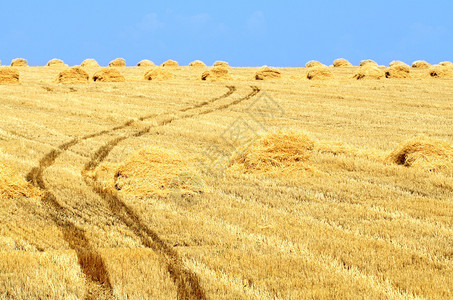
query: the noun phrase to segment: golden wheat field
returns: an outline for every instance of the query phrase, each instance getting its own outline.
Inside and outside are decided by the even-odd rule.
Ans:
[[[453,299],[453,77],[436,76],[446,70],[405,67],[389,69],[368,64],[361,67],[329,67],[318,65],[308,68],[266,68],[232,67],[219,63],[216,67],[167,65],[148,72],[152,67],[149,61],[146,67],[115,67],[121,74],[109,72],[97,66],[77,68],[62,74],[68,68],[61,63],[50,67],[17,67],[20,82],[0,84],[0,299],[392,299]],[[65,83],[66,74],[77,76],[80,83]],[[116,78],[119,82],[102,82],[106,78]]]

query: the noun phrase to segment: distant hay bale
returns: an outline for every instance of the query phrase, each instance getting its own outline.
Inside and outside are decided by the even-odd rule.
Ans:
[[[366,65],[370,65],[378,67],[378,64],[374,61],[370,59],[366,60],[364,60],[360,61],[360,67],[362,67]]]
[[[19,72],[16,68],[8,67],[0,67],[0,84],[14,84],[19,83],[19,77],[20,79]]]
[[[50,60],[47,64],[46,66],[51,67],[65,67],[69,66],[65,64],[62,60],[58,59],[55,58],[55,59]]]
[[[430,67],[428,73],[430,77],[437,78],[449,78],[453,77],[453,68],[449,66],[448,66],[435,65]]]
[[[380,79],[385,77],[385,72],[372,64],[366,64],[358,69],[356,73],[354,74],[353,78],[359,80],[366,79],[375,80]]]
[[[230,169],[244,173],[265,173],[269,174],[276,173],[289,173],[310,169],[306,164],[310,157],[315,144],[313,140],[304,132],[292,130],[271,130],[261,135],[258,140],[243,144],[231,157],[229,163]]]
[[[347,60],[343,58],[339,58],[339,59],[334,60],[333,65],[335,67],[349,67],[353,65]]]
[[[109,67],[125,67],[126,65],[126,61],[122,58],[117,58],[113,60],[109,63]]]
[[[109,68],[104,68],[96,72],[93,76],[93,81],[106,82],[125,82],[125,78],[121,73],[120,71],[114,68],[113,68],[107,67]]]
[[[179,66],[178,62],[177,62],[173,60],[168,60],[160,65],[162,66],[160,67],[177,67]]]
[[[417,61],[413,62],[412,67],[415,68],[422,69],[426,69],[430,67],[432,65],[428,63],[429,62],[418,60],[420,61]]]
[[[151,197],[168,197],[174,192],[182,195],[186,195],[203,193],[205,184],[201,178],[197,176],[186,155],[182,155],[175,151],[153,147],[146,147],[133,153],[122,163],[118,167],[114,175],[115,185],[116,189],[126,193],[132,195],[142,198]]]
[[[325,66],[325,65],[318,61],[316,61],[312,60],[312,61],[307,62],[305,65],[306,68],[319,67]]]
[[[137,62],[137,67],[146,67],[155,66],[154,62],[151,61],[147,59],[143,59],[145,60],[141,60],[138,64]]]
[[[160,68],[156,68],[152,69],[147,72],[146,72],[144,76],[145,80],[159,81],[163,81],[170,80],[175,78],[175,75],[167,70],[161,67]]]
[[[449,171],[453,173],[453,145],[448,142],[423,136],[418,136],[402,143],[395,148],[386,158],[386,162],[409,167],[414,167],[424,169],[431,171]]]
[[[85,59],[81,64],[82,67],[100,67],[100,66],[96,60],[94,59]]]
[[[453,63],[449,61],[442,61],[444,62],[440,62],[439,65],[444,66],[453,67]]]
[[[323,65],[323,66],[310,67],[306,75],[306,77],[310,80],[324,80],[329,79],[334,77],[334,76],[331,70],[327,67]]]
[[[17,170],[10,166],[0,161],[0,199],[15,199],[19,197],[34,198],[38,198],[40,195],[39,191],[35,188],[23,178],[19,174]]]
[[[258,70],[255,74],[255,79],[258,80],[270,80],[281,79],[281,73],[278,69],[270,67],[265,66]]]
[[[410,68],[408,65],[402,64],[394,64],[394,65],[386,69],[385,73],[385,77],[388,78],[409,78],[411,77],[410,72]]]
[[[26,59],[20,58],[15,58],[17,59],[13,59],[10,66],[15,67],[27,67],[28,65],[28,63]]]
[[[201,79],[207,81],[221,81],[232,80],[232,78],[229,74],[229,72],[228,68],[222,67],[214,67],[209,70],[206,71],[202,73]]]
[[[405,63],[401,61],[395,60],[397,61],[393,61],[389,63],[389,67],[395,66],[397,65],[401,65],[409,67],[410,66]]]
[[[192,62],[188,65],[191,67],[206,67],[206,64],[203,62],[199,60],[196,60]]]
[[[228,62],[222,61],[217,61],[212,65],[215,67],[227,67],[229,66]]]
[[[76,66],[67,69],[59,73],[58,78],[57,76],[56,82],[66,84],[88,83],[89,79],[89,74],[80,67]]]

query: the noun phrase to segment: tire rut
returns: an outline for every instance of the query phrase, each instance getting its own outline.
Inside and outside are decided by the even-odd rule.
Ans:
[[[215,109],[211,109],[205,110],[196,114],[189,114],[176,118],[163,121],[157,125],[148,127],[128,136],[123,136],[112,140],[97,150],[93,156],[92,160],[87,163],[82,173],[84,179],[88,186],[102,198],[106,201],[113,213],[137,235],[145,246],[154,250],[164,257],[167,263],[167,269],[172,279],[175,283],[177,287],[178,299],[205,299],[206,295],[200,285],[199,280],[196,274],[185,268],[183,263],[177,252],[169,246],[152,230],[144,223],[136,212],[121,200],[116,191],[112,189],[106,189],[93,180],[86,176],[87,172],[94,171],[99,164],[102,163],[112,150],[121,142],[129,138],[139,137],[149,133],[152,128],[166,125],[176,121],[225,109],[231,106],[252,98],[260,92],[259,88],[252,86],[252,92],[247,95],[228,104],[222,105]]]
[[[79,228],[76,224],[68,220],[67,210],[61,205],[55,195],[47,188],[43,178],[44,171],[55,163],[56,159],[71,148],[82,141],[114,132],[128,127],[134,124],[136,120],[129,120],[123,124],[110,129],[87,135],[80,138],[75,138],[70,141],[59,146],[45,155],[39,162],[38,166],[34,168],[27,174],[26,179],[36,187],[40,188],[44,193],[42,200],[51,219],[58,227],[62,231],[64,239],[67,242],[71,249],[75,251],[82,271],[86,276],[88,291],[85,299],[114,299],[113,290],[105,264],[101,256],[96,249],[92,247],[83,229]],[[184,112],[199,108],[232,95],[237,89],[233,86],[227,86],[228,90],[225,94],[207,101],[179,110],[180,112]],[[158,116],[155,114],[151,114],[138,119],[142,121]],[[168,270],[172,275],[178,273],[178,269],[174,270],[170,265],[175,265],[170,263]],[[185,271],[180,276],[182,279],[194,277]],[[142,134],[141,131],[134,135],[142,135],[148,132],[152,127],[148,127]],[[148,236],[153,236],[158,239],[158,236],[152,232],[147,232]],[[185,295],[189,293],[178,290],[178,295]],[[161,126],[171,122],[167,120],[157,126]],[[138,221],[138,215],[129,213],[128,215],[134,216]],[[133,228],[133,224],[125,223],[128,227]],[[191,279],[189,284],[195,280]],[[198,295],[202,297],[204,293]]]

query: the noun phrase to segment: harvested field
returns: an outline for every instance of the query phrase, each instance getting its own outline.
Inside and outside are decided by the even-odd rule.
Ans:
[[[209,68],[204,82],[200,78],[205,69],[188,66],[161,68],[174,74],[174,79],[166,81],[144,80],[145,67],[83,68],[96,82],[85,84],[57,84],[55,79],[62,70],[44,66],[8,69],[20,74],[20,84],[0,84],[0,287],[0,298],[13,299],[429,299],[453,299],[453,148],[452,77],[430,77],[430,69],[410,68],[410,78],[385,78],[386,68],[369,66],[359,67],[324,67],[333,75],[325,80],[309,80],[306,75],[318,68],[277,68],[283,76],[278,80],[255,80],[260,68]],[[355,80],[359,77],[381,80]]]

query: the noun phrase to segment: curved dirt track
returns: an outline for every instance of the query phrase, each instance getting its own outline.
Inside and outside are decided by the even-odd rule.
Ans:
[[[65,241],[76,252],[81,269],[86,276],[88,289],[87,299],[94,298],[113,298],[113,291],[103,259],[91,245],[83,230],[65,218],[67,211],[59,202],[55,195],[44,184],[43,174],[46,169],[53,165],[58,157],[82,141],[114,132],[131,126],[137,121],[131,120],[109,130],[105,130],[74,139],[61,145],[44,156],[40,161],[39,166],[32,169],[27,176],[27,180],[44,191],[43,201],[52,220],[62,231]],[[159,238],[157,234],[147,227],[136,213],[120,200],[113,191],[108,192],[99,188],[96,182],[91,181],[84,175],[84,180],[97,194],[103,198],[108,205],[112,213],[116,216],[139,237],[143,245],[161,254],[167,262],[167,269],[172,279],[177,286],[178,299],[195,299],[206,298],[196,275],[183,267],[182,262],[175,251],[168,246]],[[112,140],[95,152],[91,161],[85,165],[84,171],[94,170],[107,156],[114,147],[127,138],[139,137],[147,133],[153,128],[166,125],[174,121],[225,109],[255,96],[261,91],[256,87],[252,86],[252,92],[241,98],[215,108],[210,108],[194,113],[185,114],[178,118],[170,118],[129,135],[123,136]],[[178,110],[182,113],[201,108],[232,95],[237,89],[233,86],[227,86],[228,91],[221,96]],[[137,120],[142,121],[158,116],[154,114],[141,117]]]

